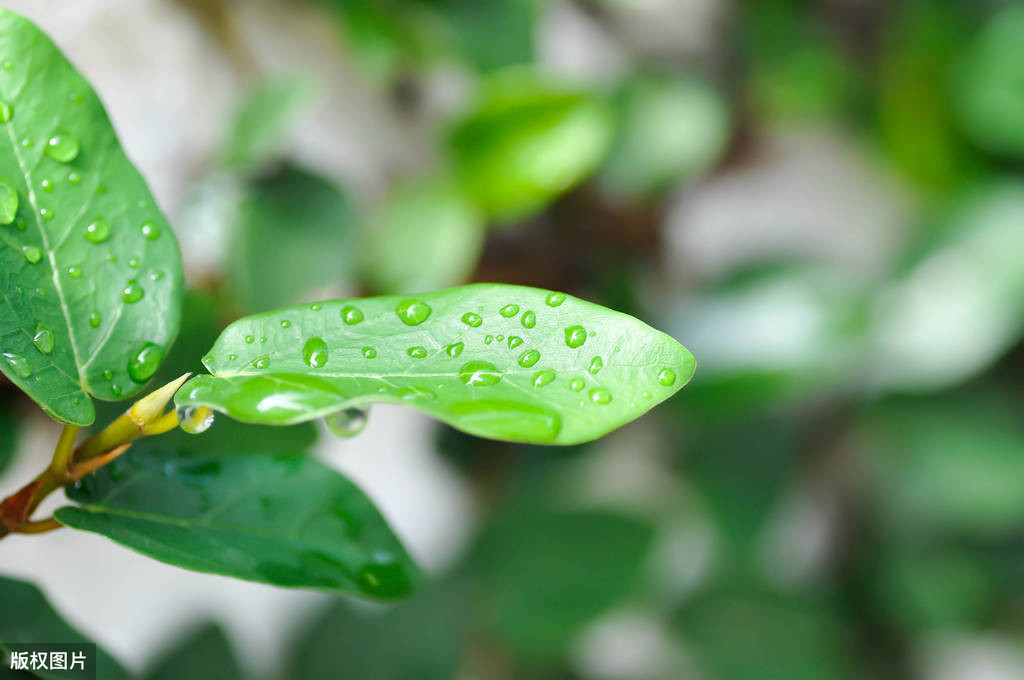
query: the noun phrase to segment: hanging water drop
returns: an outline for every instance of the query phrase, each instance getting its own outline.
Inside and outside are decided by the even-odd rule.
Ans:
[[[313,368],[320,368],[327,364],[328,358],[328,348],[326,343],[322,338],[314,337],[307,340],[303,347],[303,359],[306,364]]]
[[[409,326],[415,326],[425,322],[432,312],[432,308],[426,303],[418,300],[410,299],[400,302],[397,306],[395,311],[400,320],[405,324]]]
[[[324,423],[331,432],[337,436],[347,438],[354,437],[363,431],[368,423],[369,407],[350,407],[324,417]]]
[[[176,413],[179,423],[180,429],[190,434],[199,434],[208,430],[215,420],[215,415],[213,410],[205,406],[184,406],[177,408]]]

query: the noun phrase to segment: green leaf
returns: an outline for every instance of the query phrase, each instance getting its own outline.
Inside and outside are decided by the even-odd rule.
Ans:
[[[223,153],[225,165],[256,168],[272,159],[300,108],[310,94],[310,83],[304,79],[292,77],[279,77],[262,80],[252,87],[241,102]]]
[[[284,167],[272,176],[263,178],[251,185],[248,197],[243,201],[231,243],[225,271],[230,290],[249,311],[262,311],[297,302],[317,289],[344,280],[351,268],[349,263],[354,215],[350,202],[334,185],[319,177],[294,167]]]
[[[548,444],[571,444],[595,439],[641,415],[685,385],[694,371],[694,357],[674,339],[629,316],[569,296],[533,288],[496,284],[476,284],[412,297],[385,297],[316,303],[241,319],[226,329],[203,362],[213,375],[196,376],[175,395],[178,405],[206,405],[247,423],[287,424],[327,416],[345,408],[375,402],[405,403],[470,434],[497,439]]]
[[[642,519],[601,511],[543,512],[527,510],[508,514],[493,525],[478,545],[475,557],[480,580],[479,591],[474,599],[497,631],[520,655],[533,659],[550,658],[562,652],[584,625],[621,599],[631,588],[653,539],[653,528]]]
[[[144,676],[144,680],[180,680],[186,678],[190,680],[242,680],[245,676],[223,630],[215,624],[207,624],[191,632],[184,638],[175,642],[173,646],[163,651],[159,658],[155,659]]]
[[[390,598],[409,594],[419,581],[419,571],[370,500],[349,479],[305,456],[225,455],[202,455],[135,450],[68,489],[68,497],[81,505],[59,508],[54,515],[67,526],[102,534],[138,552],[176,566],[276,585],[352,592],[378,598]]]
[[[362,250],[365,274],[379,292],[386,293],[416,292],[447,287],[465,282],[475,268],[484,243],[484,228],[483,215],[447,182],[410,183],[399,188],[369,217],[368,243]]]
[[[0,369],[55,419],[81,425],[92,423],[95,410],[88,394],[107,400],[123,399],[137,393],[153,374],[177,331],[182,283],[181,263],[173,233],[154,202],[142,178],[127,159],[97,96],[48,38],[30,22],[12,12],[0,9],[0,121],[0,203],[0,274],[0,354]],[[17,203],[15,215],[7,210]]]
[[[534,59],[535,4],[529,0],[493,0],[483,3],[472,0],[428,0],[450,26],[452,39],[458,50],[480,69],[489,70],[511,65],[530,62]]]
[[[496,77],[488,84],[476,109],[453,130],[450,143],[456,169],[465,191],[483,210],[498,218],[519,218],[534,212],[591,174],[602,160],[611,142],[613,123],[609,105],[592,95],[542,82],[531,74],[517,71]]]
[[[13,400],[0,400],[0,476],[4,473],[14,458],[18,444],[18,415]]]
[[[88,644],[93,643],[64,621],[37,587],[28,582],[0,576],[0,667],[10,668],[4,658],[11,649],[9,645],[16,644],[61,643]],[[105,650],[97,646],[96,677],[106,680],[120,680],[129,676]],[[79,671],[33,671],[37,676],[49,680],[68,679],[81,677]]]

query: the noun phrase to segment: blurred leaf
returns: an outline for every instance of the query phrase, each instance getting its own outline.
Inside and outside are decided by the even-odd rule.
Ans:
[[[308,457],[292,455],[198,455],[142,450],[134,450],[68,489],[69,499],[82,505],[61,507],[54,514],[62,524],[104,535],[142,554],[176,566],[280,586],[312,588],[350,592],[383,599],[406,595],[414,590],[420,578],[418,570],[371,501],[348,479]]]
[[[414,183],[398,187],[369,218],[368,241],[361,250],[365,275],[380,293],[404,293],[428,291],[465,283],[475,268],[483,246],[485,226],[480,212],[452,186],[442,181]]]
[[[230,291],[250,312],[259,312],[297,302],[324,287],[344,281],[351,271],[354,212],[349,200],[334,186],[320,177],[292,167],[285,167],[275,174],[253,183],[242,206],[229,251],[226,273]]]
[[[15,644],[63,643],[86,644],[92,643],[62,619],[39,589],[31,583],[6,577],[0,575],[0,666],[10,669],[4,658],[11,648],[6,645]],[[96,667],[96,677],[106,680],[121,680],[130,677],[102,647],[97,646]],[[48,680],[71,679],[80,677],[79,671],[37,671],[33,674]]]
[[[286,676],[291,680],[319,680],[327,678],[334,680],[451,680],[457,676],[461,657],[462,629],[461,615],[456,610],[462,607],[461,594],[449,586],[430,585],[413,597],[391,606],[382,612],[360,610],[347,601],[336,601],[305,626],[292,646]]]
[[[232,649],[229,641],[220,627],[214,624],[207,624],[179,640],[172,646],[164,650],[159,657],[152,660],[143,680],[242,680],[244,675]]]
[[[598,166],[609,147],[613,130],[613,120],[608,103],[587,93],[560,88],[529,73],[517,70],[496,76],[489,81],[476,108],[456,126],[450,137],[451,150],[460,180],[467,194],[486,212],[501,219],[519,218],[535,211],[591,174]]]
[[[729,130],[729,113],[720,96],[708,86],[691,79],[644,78],[630,84],[624,97],[623,112],[616,142],[604,168],[603,180],[615,191],[636,195],[658,192],[671,188],[675,183],[692,179],[709,169],[720,157],[728,140]]]
[[[225,165],[257,168],[270,161],[279,150],[290,125],[309,96],[310,84],[307,80],[293,77],[279,77],[265,79],[257,83],[247,92],[238,109],[223,154]]]
[[[903,271],[877,298],[872,328],[876,350],[872,359],[878,381],[891,389],[921,391],[947,388],[985,369],[1019,339],[1024,328],[1024,272],[1019,255],[1024,249],[1024,191],[1018,182],[990,184],[960,200],[936,228],[927,231]]]
[[[1019,159],[1024,158],[1024,87],[1020,86],[1024,78],[1024,6],[1019,3],[1008,3],[1006,8],[993,17],[967,49],[955,72],[953,83],[954,103],[965,131],[973,142],[989,152]]]
[[[435,7],[441,16],[448,22],[452,38],[458,50],[480,69],[489,70],[532,61],[534,57],[535,3],[530,0],[491,0],[484,2],[473,0],[424,0],[424,4]]]
[[[642,519],[598,510],[561,512],[519,508],[497,519],[484,533],[474,554],[479,581],[475,599],[487,620],[518,655],[530,660],[549,659],[561,655],[584,626],[625,596],[633,586],[653,539],[653,527]]]
[[[404,298],[397,296],[329,301],[243,318],[227,328],[203,361],[212,374],[195,377],[179,390],[175,401],[182,406],[208,406],[242,421],[269,424],[290,424],[330,416],[348,408],[376,402],[407,404],[468,433],[489,438],[560,446],[592,440],[640,416],[682,388],[694,372],[695,358],[677,341],[634,318],[573,297],[534,288],[497,284],[476,284]]]
[[[182,278],[181,261],[174,235],[155,203],[143,179],[125,155],[96,93],[41,30],[23,17],[0,7],[0,57],[6,65],[0,72],[0,121],[4,150],[0,155],[0,194],[3,198],[0,233],[0,336],[5,337],[0,370],[56,420],[79,425],[90,425],[96,415],[90,395],[107,401],[136,394],[155,372],[166,349],[176,335],[180,313]]]
[[[2,399],[0,403],[0,476],[2,476],[15,457],[19,441],[18,430],[18,419],[13,400]]]

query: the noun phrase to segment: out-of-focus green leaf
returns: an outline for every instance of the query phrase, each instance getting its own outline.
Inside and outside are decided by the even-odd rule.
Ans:
[[[432,6],[449,23],[450,38],[455,44],[455,48],[481,70],[488,70],[529,62],[534,58],[535,3],[530,0],[491,0],[485,3],[474,0],[423,0],[425,5]]]
[[[257,167],[273,159],[273,155],[277,153],[290,125],[309,95],[310,83],[304,79],[292,77],[279,77],[260,81],[247,92],[237,111],[223,154],[224,163],[230,166]]]
[[[14,458],[18,444],[18,420],[14,409],[16,404],[3,399],[0,403],[0,475],[1,477]]]
[[[653,538],[653,527],[642,519],[605,511],[542,511],[521,509],[506,514],[489,527],[477,546],[475,557],[479,581],[475,599],[486,620],[512,649],[523,658],[541,660],[560,656],[582,627],[613,605],[631,590]]]
[[[681,388],[694,372],[695,358],[677,341],[634,318],[573,297],[534,288],[496,284],[477,284],[409,297],[385,297],[315,303],[246,318],[229,325],[203,362],[212,374],[195,377],[175,395],[181,406],[208,406],[245,422],[287,425],[334,414],[346,408],[377,402],[404,403],[471,434],[502,440],[561,445],[592,440],[640,416]]]
[[[144,680],[242,680],[244,675],[229,641],[221,628],[214,624],[207,624],[179,640],[171,647],[163,651],[160,656],[153,661],[144,676]]]
[[[446,585],[431,585],[411,598],[391,606],[385,612],[369,612],[357,609],[347,602],[337,601],[322,612],[304,628],[294,643],[289,656],[287,677],[291,680],[408,680],[450,680],[457,676],[460,662],[463,624],[458,610],[463,606],[461,593]]]
[[[478,209],[447,182],[422,182],[403,186],[394,191],[369,217],[367,242],[361,252],[365,276],[380,293],[407,293],[434,290],[464,283],[476,266],[484,241],[484,220]]]
[[[878,404],[868,423],[875,482],[886,520],[906,529],[921,530],[949,530],[974,534],[1001,536],[1017,531],[1024,520],[1024,430],[1020,423],[1019,406],[1012,401],[994,406],[991,398],[953,399],[932,398],[904,402],[892,400]]]
[[[1024,328],[1024,271],[1019,254],[1024,250],[1024,191],[1018,182],[989,185],[965,198],[944,217],[941,224],[927,232],[903,271],[878,295],[874,310],[872,335],[875,346],[871,360],[877,382],[891,389],[921,391],[950,387],[987,367],[1019,339]]]
[[[350,480],[308,457],[291,455],[194,455],[161,451],[134,450],[68,489],[68,497],[79,505],[59,508],[54,515],[62,524],[104,535],[142,554],[184,568],[283,586],[345,591],[383,599],[408,595],[419,583],[419,571],[371,501]]]
[[[89,394],[108,401],[133,395],[151,378],[178,329],[183,271],[174,236],[144,182],[122,151],[105,111],[91,87],[40,29],[15,13],[0,8],[0,148],[0,286],[0,338],[0,369],[56,420],[81,425],[91,424],[96,413]]]
[[[609,147],[613,131],[613,118],[608,103],[590,94],[546,83],[530,73],[518,71],[501,73],[488,81],[476,108],[455,127],[450,137],[451,152],[460,181],[466,192],[483,210],[498,218],[518,218],[535,211],[591,174],[598,166]]]
[[[1024,77],[1024,5],[1009,2],[1005,9],[994,16],[968,48],[955,72],[953,92],[955,106],[964,130],[975,143],[989,152],[1015,158],[1024,158],[1024,89],[1020,86]]]
[[[260,179],[250,186],[249,194],[241,206],[239,220],[230,243],[226,272],[229,289],[248,311],[257,312],[295,303],[319,289],[345,280],[352,268],[353,227],[354,217],[351,203],[340,190],[322,178],[296,168],[286,167],[272,176]]]
[[[37,587],[28,582],[0,576],[0,667],[0,673],[11,668],[5,658],[12,644],[65,643],[86,644],[93,643],[64,621]],[[130,677],[102,647],[97,646],[97,655],[95,659],[96,677],[106,680],[121,680]],[[80,678],[79,671],[47,670],[36,670],[32,674],[45,680],[59,680]]]
[[[625,93],[622,114],[616,141],[603,172],[603,180],[614,191],[634,195],[641,195],[670,189],[675,183],[691,179],[708,170],[718,159],[724,150],[729,134],[729,113],[720,96],[709,86],[691,79],[645,78],[631,84]]]

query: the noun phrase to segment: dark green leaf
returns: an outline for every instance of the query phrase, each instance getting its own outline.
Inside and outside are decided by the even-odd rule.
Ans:
[[[244,676],[230,643],[221,628],[214,624],[207,624],[177,642],[171,647],[163,651],[161,655],[151,663],[150,667],[144,676],[144,680],[241,680]]]
[[[7,400],[0,400],[0,475],[3,474],[14,458],[18,444],[18,420],[13,401]]]
[[[449,22],[453,39],[458,50],[480,69],[488,70],[532,61],[534,57],[534,24],[535,4],[529,0],[493,0],[483,3],[472,0],[426,0],[425,4],[436,6],[437,11]]]
[[[143,181],[121,149],[103,107],[90,86],[40,30],[17,14],[0,9],[0,154],[0,290],[3,296],[0,318],[0,369],[57,420],[84,425],[94,421],[94,407],[87,394],[109,400],[132,396],[151,378],[178,328],[182,279],[181,264],[174,236]]]
[[[420,578],[417,569],[373,504],[354,484],[333,470],[306,457],[249,455],[201,456],[139,450],[121,458],[69,489],[68,497],[81,505],[59,508],[55,514],[63,524],[105,535],[142,554],[185,568],[282,586],[348,591],[379,598],[390,598],[411,593]]]
[[[296,114],[308,96],[310,87],[307,81],[297,78],[280,77],[263,80],[251,88],[240,105],[224,153],[224,162],[228,165],[254,168],[272,159]]]
[[[0,666],[8,666],[4,658],[10,650],[8,644],[67,643],[82,644],[92,642],[66,623],[54,609],[44,595],[35,585],[11,578],[0,576],[0,646]],[[106,680],[119,680],[129,677],[106,651],[97,646],[97,677]],[[35,671],[36,675],[47,680],[79,677],[77,672],[51,671]]]
[[[316,303],[242,319],[226,329],[203,362],[213,375],[195,377],[175,395],[178,405],[205,405],[249,423],[289,424],[326,416],[348,407],[374,402],[406,403],[471,434],[498,439],[549,444],[571,444],[596,438],[638,417],[673,394],[689,380],[695,365],[693,356],[675,340],[633,318],[575,298],[538,289],[497,284],[478,284],[410,297],[386,297]]]

